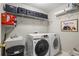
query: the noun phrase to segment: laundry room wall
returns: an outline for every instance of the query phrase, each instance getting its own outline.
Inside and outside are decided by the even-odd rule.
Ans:
[[[7,37],[14,36],[12,35],[24,36],[30,33],[39,32],[39,33],[43,33],[48,32],[48,21],[44,21],[37,19],[29,18],[21,16],[23,17],[21,17],[17,16],[16,20],[17,18],[17,26],[15,27],[7,27],[5,30],[4,28],[3,26],[2,30],[3,28],[3,32],[1,33],[4,33],[4,31],[8,32],[7,33]],[[10,2],[10,5],[14,5],[15,6],[24,8],[35,11],[45,13],[45,12],[39,9],[28,5],[28,4],[19,3],[15,4],[11,4]],[[5,36],[4,35],[4,34],[1,35]],[[3,38],[4,38],[4,37],[3,37]]]
[[[75,47],[79,47],[79,12],[68,13],[64,15],[57,17],[53,14],[56,12],[62,10],[66,8],[67,8],[67,4],[63,4],[62,6],[57,7],[50,12],[49,13],[49,32],[51,32],[58,33],[60,36],[62,48],[63,50],[69,52]],[[66,20],[72,20],[73,19],[78,19],[78,32],[61,32],[61,21]]]

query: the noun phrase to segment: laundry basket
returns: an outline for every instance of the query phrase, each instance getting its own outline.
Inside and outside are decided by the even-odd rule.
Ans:
[[[24,56],[24,45],[15,45],[17,46],[13,46],[11,47],[6,49],[6,55],[9,56]]]

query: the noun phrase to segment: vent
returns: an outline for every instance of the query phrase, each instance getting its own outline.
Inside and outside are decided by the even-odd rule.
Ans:
[[[73,11],[77,10],[78,8],[79,10],[79,2],[78,4],[76,3],[71,3],[73,4],[68,4],[68,8],[61,10],[55,13],[56,16],[60,16],[70,12]]]

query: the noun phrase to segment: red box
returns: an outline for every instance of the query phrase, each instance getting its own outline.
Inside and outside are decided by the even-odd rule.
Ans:
[[[1,13],[1,21],[2,25],[15,25],[16,17],[16,16],[10,13]]]

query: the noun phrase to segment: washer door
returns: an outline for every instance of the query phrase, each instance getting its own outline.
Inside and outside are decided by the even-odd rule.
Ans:
[[[55,50],[56,49],[58,48],[58,39],[56,37],[53,42],[53,46]]]
[[[39,40],[41,41],[38,41],[35,47],[35,52],[37,56],[42,56],[46,55],[49,49],[49,44],[47,40],[43,39]]]

